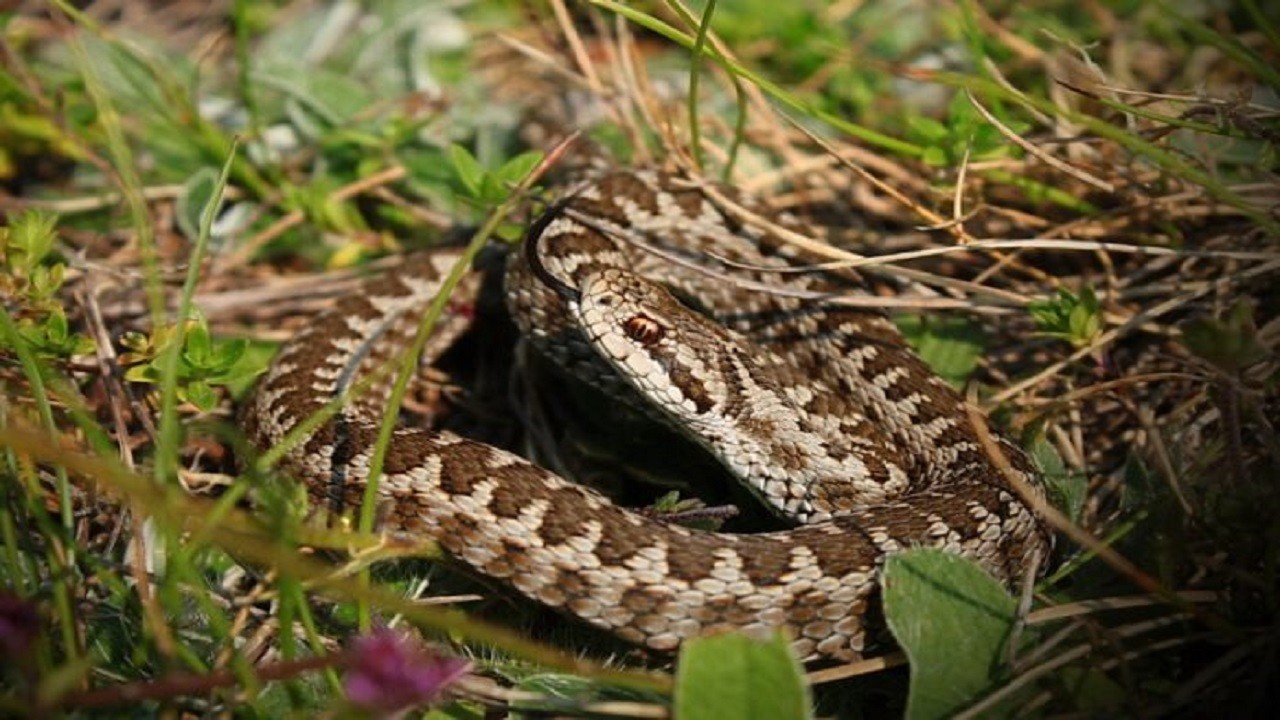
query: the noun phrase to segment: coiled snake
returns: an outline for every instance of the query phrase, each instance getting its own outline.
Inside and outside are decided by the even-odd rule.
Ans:
[[[651,171],[616,171],[595,176],[569,192],[531,228],[524,253],[513,253],[506,278],[508,305],[522,331],[541,351],[589,381],[661,415],[706,446],[769,507],[797,525],[792,529],[747,536],[692,530],[629,511],[514,454],[446,432],[403,426],[393,436],[380,484],[383,530],[432,537],[459,562],[534,599],[636,643],[671,651],[684,639],[729,628],[758,633],[786,627],[803,658],[857,659],[866,644],[864,618],[885,554],[910,546],[935,546],[976,559],[1008,583],[1048,548],[1049,535],[979,446],[957,393],[923,364],[883,313],[760,292],[707,276],[699,266],[731,267],[735,276],[812,293],[847,292],[858,282],[851,274],[778,272],[805,258],[766,231],[741,223],[722,206],[724,197],[776,222],[791,222],[722,187],[713,199],[702,184]],[[252,441],[265,448],[406,348],[451,259],[426,254],[364,285],[287,342],[244,409],[243,421]],[[305,482],[314,501],[347,512],[359,502],[390,382],[378,382],[286,455],[284,469]],[[1013,468],[1034,488],[1040,482],[1023,452],[1000,439]],[[438,329],[446,337],[459,331],[455,323]]]

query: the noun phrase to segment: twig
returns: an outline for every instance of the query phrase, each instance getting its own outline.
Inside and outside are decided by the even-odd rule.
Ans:
[[[57,699],[55,707],[70,709],[89,709],[136,705],[141,701],[171,699],[185,696],[204,695],[215,689],[236,686],[241,680],[232,670],[219,670],[204,674],[175,673],[153,680],[121,684],[68,694]],[[295,677],[306,672],[335,666],[344,658],[342,652],[328,655],[281,662],[255,668],[255,676],[260,680],[280,680]]]
[[[1034,144],[1026,140],[1003,124],[980,103],[976,99],[970,90],[966,90],[966,94],[972,106],[1007,139],[1047,164],[1079,180],[1111,194],[1115,192],[1115,186],[1111,183],[1100,179],[1050,155]]]
[[[880,657],[870,658],[807,673],[806,678],[812,685],[818,685],[876,672],[906,664],[908,659],[902,652],[893,652]]]

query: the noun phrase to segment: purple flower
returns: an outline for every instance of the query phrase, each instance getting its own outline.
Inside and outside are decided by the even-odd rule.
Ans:
[[[470,670],[471,662],[459,658],[437,655],[428,651],[399,632],[383,628],[356,639],[349,648],[345,662],[347,669],[344,685],[347,697],[352,704],[379,717],[394,717],[411,708],[425,704],[438,697],[442,690]]]
[[[36,606],[29,600],[7,592],[0,592],[0,657],[19,658],[26,654],[40,630],[40,617]]]

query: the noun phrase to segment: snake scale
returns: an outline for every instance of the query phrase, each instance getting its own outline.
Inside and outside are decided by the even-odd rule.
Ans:
[[[692,530],[629,510],[508,452],[443,431],[401,426],[392,438],[379,488],[382,529],[432,539],[465,566],[526,596],[642,646],[669,652],[687,638],[732,628],[758,634],[785,627],[802,659],[858,659],[868,644],[866,616],[885,555],[910,546],[932,546],[974,558],[1007,584],[1022,575],[1049,548],[1050,534],[980,447],[957,392],[928,369],[882,312],[744,289],[742,284],[707,278],[707,266],[761,283],[813,293],[856,292],[859,280],[850,272],[784,272],[810,258],[725,207],[726,196],[738,207],[787,226],[795,221],[725,187],[646,170],[614,170],[581,180],[529,228],[524,252],[512,253],[505,279],[508,307],[525,337],[560,366],[681,429],[707,448],[768,507],[794,527],[755,535]],[[425,253],[365,283],[287,342],[245,406],[242,419],[251,440],[263,448],[278,444],[291,429],[405,350],[453,258]],[[284,469],[305,483],[314,502],[342,512],[358,507],[390,384],[377,380],[285,456]],[[1020,448],[998,438],[1013,469],[1038,491],[1040,480]],[[455,313],[436,327],[445,340],[463,331],[467,313]]]

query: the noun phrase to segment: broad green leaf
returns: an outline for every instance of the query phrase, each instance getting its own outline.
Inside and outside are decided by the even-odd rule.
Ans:
[[[200,410],[207,413],[217,405],[218,395],[206,382],[197,380],[190,383],[179,390],[179,395],[183,396]]]
[[[544,154],[539,151],[528,151],[508,160],[494,173],[503,183],[514,184],[521,180],[540,163]]]
[[[737,633],[688,640],[682,647],[678,664],[674,703],[674,716],[686,720],[718,720],[724,718],[743,720],[780,720],[811,717],[809,694],[799,665],[786,638],[780,633],[767,641],[756,640]]]
[[[1269,352],[1257,338],[1258,334],[1251,305],[1243,300],[1234,305],[1223,319],[1195,318],[1182,325],[1183,342],[1192,352],[1227,373],[1237,372],[1266,358]]]
[[[216,342],[210,364],[211,369],[225,374],[240,360],[248,346],[248,340],[240,338]]]
[[[482,183],[486,173],[484,169],[467,148],[459,145],[452,145],[449,149],[449,156],[458,178],[470,194],[474,197],[478,197],[481,193]]]
[[[910,136],[922,143],[940,143],[950,136],[950,132],[947,127],[935,119],[923,116],[914,116],[907,119],[907,129]]]
[[[984,338],[980,328],[964,318],[905,315],[895,318],[897,324],[908,340],[930,367],[936,373],[957,387],[963,386],[976,367],[984,345]]]
[[[890,556],[886,561],[883,579],[883,602],[887,624],[909,659],[911,679],[907,710],[908,718],[924,719],[948,717],[976,701],[997,680],[1016,609],[1016,602],[994,579],[972,561],[939,550],[919,549]]]
[[[492,174],[487,174],[483,176],[480,191],[476,198],[485,206],[491,206],[499,204],[507,193],[506,190],[496,175]]]

